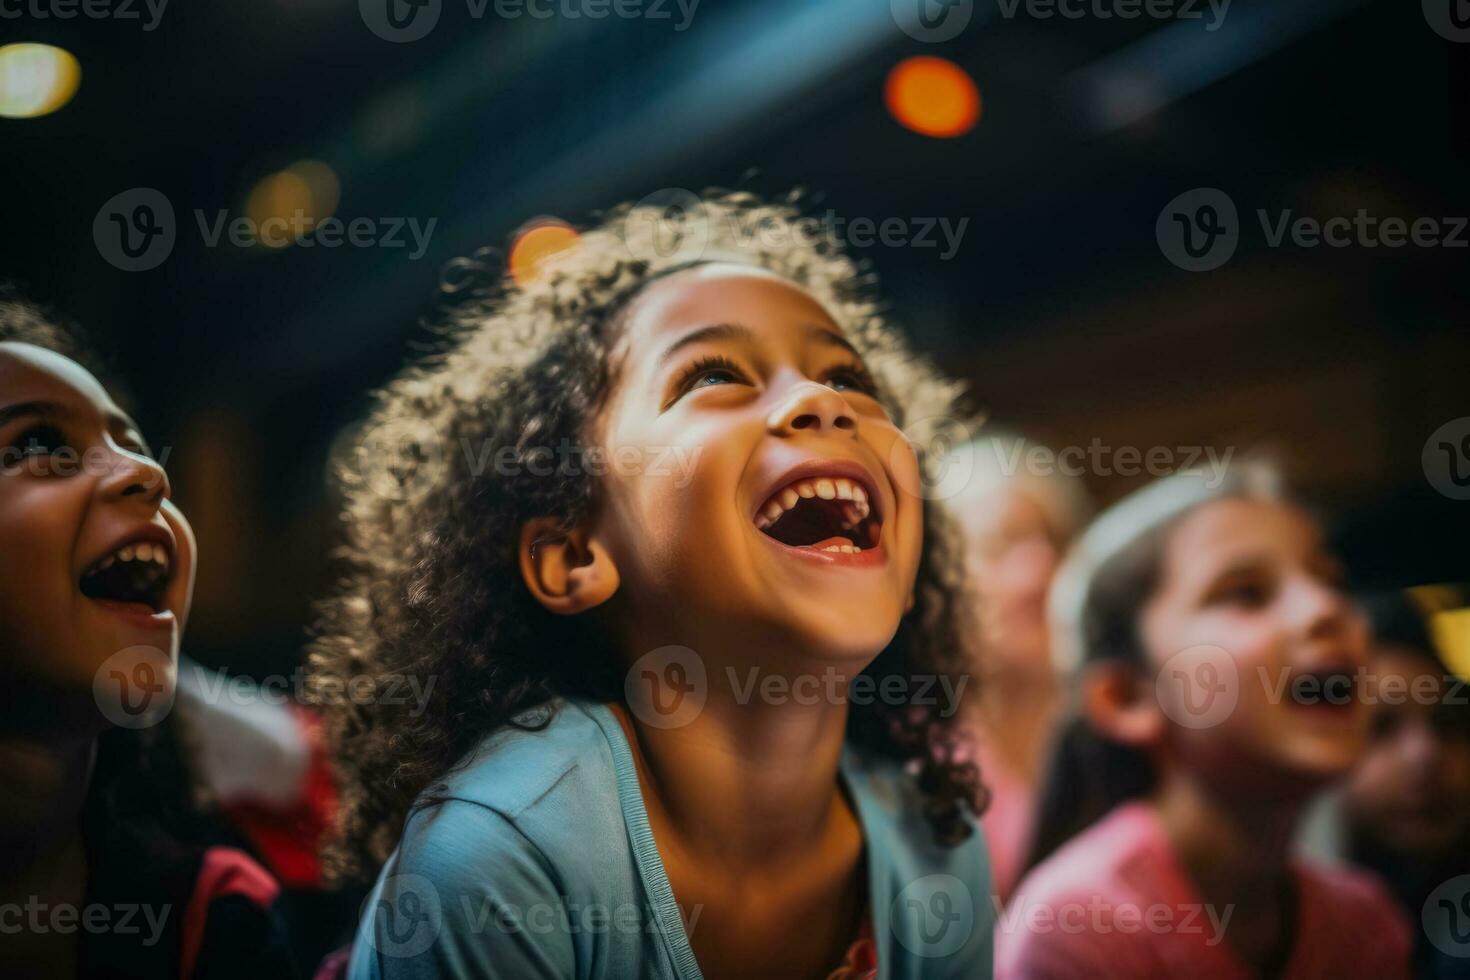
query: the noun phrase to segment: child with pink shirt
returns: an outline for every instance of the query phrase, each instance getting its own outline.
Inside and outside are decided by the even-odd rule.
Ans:
[[[996,973],[999,978],[1173,978],[1218,980],[1409,977],[1409,929],[1381,886],[1367,875],[1298,862],[1289,854],[1293,831],[1310,798],[1354,764],[1364,742],[1369,714],[1355,687],[1367,657],[1368,627],[1340,590],[1338,566],[1325,549],[1318,524],[1282,495],[1275,473],[1257,463],[1214,474],[1181,474],[1147,487],[1109,510],[1085,534],[1059,574],[1050,597],[1060,657],[1074,668],[1076,718],[1061,732],[1040,810],[1031,867],[998,923]]]

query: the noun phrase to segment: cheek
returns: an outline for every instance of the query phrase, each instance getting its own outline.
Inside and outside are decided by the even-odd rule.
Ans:
[[[716,419],[674,428],[669,439],[660,438],[661,433],[617,432],[618,442],[607,446],[608,471],[604,479],[621,556],[632,568],[644,568],[663,577],[687,568],[718,565],[713,559],[733,546],[733,539],[745,518],[735,497],[745,462],[750,456],[750,441],[742,426]]]
[[[897,429],[885,425],[875,427],[876,431],[868,436],[875,453],[891,475],[895,497],[895,508],[898,519],[894,524],[894,546],[900,551],[897,556],[906,567],[916,568],[922,541],[924,503],[930,492],[923,479],[922,469],[911,445]]]
[[[69,629],[73,618],[72,556],[86,501],[65,483],[33,483],[0,487],[0,608],[7,658],[56,657],[57,639]]]

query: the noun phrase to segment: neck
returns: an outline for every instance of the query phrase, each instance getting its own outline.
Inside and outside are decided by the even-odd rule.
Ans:
[[[1238,908],[1260,907],[1279,901],[1289,877],[1290,848],[1298,819],[1309,798],[1305,795],[1263,800],[1244,799],[1241,793],[1215,791],[1187,773],[1175,772],[1166,776],[1154,801],[1176,854],[1206,901],[1218,905],[1233,905]]]
[[[837,779],[847,717],[847,704],[820,697],[817,704],[766,704],[759,698],[737,700],[713,682],[706,705],[688,725],[666,729],[648,725],[619,705],[614,707],[633,747],[651,820],[672,828],[681,848],[694,857],[724,866],[774,865],[811,851],[841,816],[843,802]]]
[[[0,883],[25,879],[32,872],[58,860],[80,837],[81,813],[89,787],[96,747],[95,737],[81,737],[68,741],[47,743],[9,735],[0,735],[0,771],[6,774],[0,785]]]

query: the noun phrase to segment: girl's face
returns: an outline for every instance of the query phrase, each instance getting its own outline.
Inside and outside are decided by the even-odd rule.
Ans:
[[[1290,785],[1333,777],[1349,768],[1362,748],[1368,717],[1355,685],[1367,655],[1367,624],[1338,589],[1339,567],[1324,548],[1317,525],[1301,511],[1284,503],[1224,498],[1202,506],[1185,516],[1167,535],[1159,587],[1144,609],[1140,624],[1141,638],[1156,668],[1186,671],[1184,682],[1158,684],[1159,695],[1180,700],[1164,709],[1176,722],[1200,704],[1210,684],[1225,693],[1233,675],[1239,700],[1217,723],[1199,726],[1175,725],[1167,728],[1165,749],[1192,770],[1227,779],[1240,773],[1251,779],[1278,774]],[[1209,664],[1197,657],[1199,647],[1224,649],[1230,659]]]
[[[680,643],[704,655],[721,647],[751,653],[807,652],[823,659],[867,662],[889,643],[910,600],[920,555],[922,522],[917,456],[876,398],[866,367],[827,311],[810,294],[776,275],[736,265],[712,264],[676,273],[649,286],[629,308],[618,356],[618,385],[601,420],[601,441],[613,461],[599,521],[621,579],[622,610],[631,618],[633,643]],[[640,466],[616,466],[620,454]]]
[[[984,634],[983,655],[1017,666],[1046,671],[1050,670],[1046,600],[1061,555],[1057,537],[1041,505],[1025,489],[1009,486],[987,496],[981,506],[974,506],[966,516],[966,560],[970,584],[978,600],[980,625]]]
[[[12,694],[42,691],[72,701],[56,702],[58,717],[65,705],[89,705],[97,672],[113,655],[143,647],[158,653],[140,659],[176,664],[181,629],[188,610],[194,571],[194,542],[189,526],[167,498],[171,490],[162,468],[151,458],[136,428],[91,375],[71,360],[32,345],[0,342],[0,669]],[[171,668],[156,680],[172,684]]]

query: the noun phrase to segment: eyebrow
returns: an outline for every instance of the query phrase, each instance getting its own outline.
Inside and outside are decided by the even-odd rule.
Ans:
[[[42,418],[68,414],[65,408],[58,403],[41,401],[29,401],[0,408],[0,426],[5,425],[18,418],[33,417]]]
[[[724,340],[750,344],[755,342],[754,331],[740,323],[719,323],[700,328],[685,335],[667,347],[658,357],[661,366],[669,361],[682,349],[699,343]],[[861,359],[859,352],[844,336],[829,329],[809,323],[805,328],[806,335],[823,343],[846,350]]]
[[[75,414],[68,406],[56,402],[36,400],[0,407],[0,426],[4,426],[19,418],[34,418],[69,417]],[[123,427],[132,431],[141,432],[137,424],[129,417],[121,413],[109,412],[106,417],[110,424]]]

